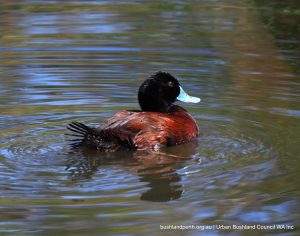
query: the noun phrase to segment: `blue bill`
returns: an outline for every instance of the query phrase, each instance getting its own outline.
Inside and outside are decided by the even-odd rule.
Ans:
[[[181,86],[179,86],[180,88],[180,93],[177,97],[177,100],[188,103],[197,103],[201,101],[201,99],[197,97],[190,96],[185,92]]]

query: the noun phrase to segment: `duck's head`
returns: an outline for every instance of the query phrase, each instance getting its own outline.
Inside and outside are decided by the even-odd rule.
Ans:
[[[138,96],[138,100],[142,111],[149,111],[162,112],[167,113],[172,106],[173,103],[177,100],[184,102],[191,103],[196,103],[200,102],[200,98],[189,96],[183,89],[177,79],[170,74],[165,72],[160,71],[153,74],[147,79],[143,82],[139,89]]]

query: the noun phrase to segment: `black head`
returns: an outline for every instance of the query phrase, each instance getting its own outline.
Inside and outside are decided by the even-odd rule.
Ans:
[[[138,100],[142,111],[149,111],[164,112],[164,113],[168,112],[172,105],[176,100],[176,99],[180,93],[180,85],[177,79],[170,74],[165,72],[160,71],[153,74],[147,79],[143,82],[139,89],[138,96]]]

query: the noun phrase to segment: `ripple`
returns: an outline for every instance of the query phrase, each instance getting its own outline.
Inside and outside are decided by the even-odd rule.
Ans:
[[[195,175],[207,168],[213,168],[216,166],[220,166],[229,164],[232,162],[236,163],[245,160],[249,161],[264,157],[269,156],[272,151],[272,147],[267,144],[263,138],[265,133],[262,129],[262,124],[255,122],[249,122],[247,128],[245,127],[240,131],[240,127],[235,125],[236,120],[230,119],[228,118],[222,121],[219,116],[202,116],[202,118],[210,118],[206,121],[200,123],[209,130],[209,134],[202,134],[199,139],[199,152],[195,155],[194,160],[190,165],[187,165],[179,172],[184,175]],[[256,130],[252,135],[254,136],[242,132],[244,128]],[[210,119],[218,121],[218,124],[212,124],[213,128],[210,129]],[[262,137],[261,141],[254,137]]]
[[[265,3],[274,1],[246,1],[242,3],[230,1],[178,1],[166,4],[156,4],[137,1],[55,1],[28,0],[24,1],[2,1],[1,31],[0,96],[1,107],[0,122],[1,133],[0,146],[0,220],[0,232],[11,232],[30,235],[47,233],[55,235],[92,234],[118,234],[155,235],[160,234],[159,225],[176,224],[198,224],[204,225],[254,223],[258,220],[266,224],[284,223],[297,225],[299,221],[299,170],[299,133],[296,129],[299,125],[299,85],[297,72],[299,68],[299,41],[296,36],[297,12],[288,10],[297,0],[279,6]],[[202,134],[197,142],[168,148],[165,154],[158,156],[161,162],[146,158],[137,160],[125,152],[106,154],[86,151],[70,152],[64,139],[65,126],[69,121],[78,120],[95,125],[109,117],[116,111],[138,107],[136,96],[137,87],[146,76],[156,70],[166,70],[179,77],[182,83],[192,95],[199,95],[204,100],[200,105],[184,106],[198,121]],[[272,28],[269,33],[264,29],[262,19]],[[173,157],[187,157],[177,162]],[[193,231],[189,234],[198,235],[200,231]],[[249,7],[255,11],[243,11]]]
[[[273,107],[275,108],[269,108],[268,111],[273,114],[285,116],[300,117],[300,110],[295,110],[283,108]]]
[[[6,160],[8,162],[15,166],[22,167],[34,168],[37,166],[51,165],[52,164],[59,163],[59,156],[66,150],[64,146],[64,135],[58,130],[62,128],[48,126],[44,124],[45,127],[38,127],[41,125],[38,121],[39,116],[35,117],[35,121],[31,121],[33,124],[27,126],[25,125],[18,127],[13,127],[6,130],[1,130],[5,133],[1,142],[0,147],[0,153]]]

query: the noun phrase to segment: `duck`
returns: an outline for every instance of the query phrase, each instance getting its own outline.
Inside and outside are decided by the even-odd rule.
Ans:
[[[91,127],[76,121],[70,123],[67,128],[71,133],[66,134],[76,138],[69,141],[72,148],[86,147],[96,149],[100,151],[113,152],[122,149],[145,150],[158,151],[165,147],[178,145],[190,142],[197,139],[200,133],[197,123],[193,117],[182,107],[174,104],[177,100],[188,103],[196,103],[200,102],[200,98],[191,96],[185,92],[177,79],[168,72],[158,71],[146,78],[139,88],[138,93],[138,101],[140,106],[140,110],[125,110],[118,112],[99,127]]]

